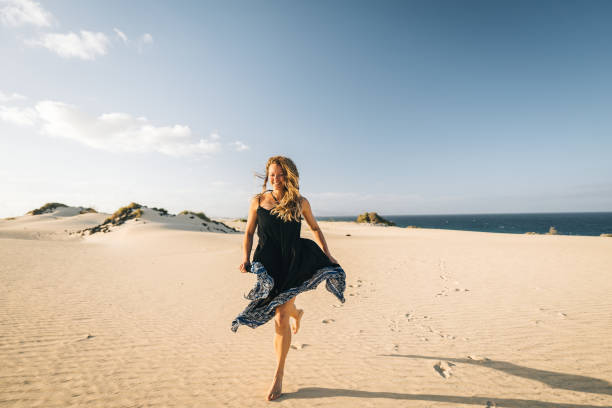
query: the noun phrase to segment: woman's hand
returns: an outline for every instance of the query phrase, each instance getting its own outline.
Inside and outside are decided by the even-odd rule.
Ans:
[[[251,266],[250,262],[246,261],[246,262],[241,263],[239,267],[240,272],[245,273],[249,272]]]
[[[332,263],[338,264],[337,260],[330,254],[327,255],[329,259]]]

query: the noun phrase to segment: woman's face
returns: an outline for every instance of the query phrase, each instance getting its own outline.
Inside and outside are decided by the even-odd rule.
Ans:
[[[273,189],[278,190],[282,189],[284,185],[285,181],[285,174],[281,166],[273,162],[268,169],[268,181],[272,184]]]

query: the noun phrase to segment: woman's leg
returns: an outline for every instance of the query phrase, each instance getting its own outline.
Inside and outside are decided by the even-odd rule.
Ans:
[[[291,341],[291,332],[289,324],[289,319],[293,312],[295,297],[292,300],[287,302],[282,305],[276,307],[274,320],[275,326],[274,346],[277,358],[277,366],[272,384],[267,396],[268,401],[278,398],[281,394],[282,390],[282,382],[286,357],[290,347]]]
[[[293,297],[289,302],[286,303],[291,303],[291,316],[294,320],[295,321],[291,323],[291,326],[293,334],[297,333],[300,327],[300,323],[301,319],[303,316],[304,310],[302,309],[297,309],[295,305],[295,299],[297,298]]]

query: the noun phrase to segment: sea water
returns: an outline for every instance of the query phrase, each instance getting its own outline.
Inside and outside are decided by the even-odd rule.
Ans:
[[[447,229],[473,231],[522,234],[532,232],[543,234],[548,232],[552,226],[560,235],[574,235],[597,236],[604,234],[612,234],[612,212],[588,212],[584,213],[535,213],[513,214],[471,214],[449,215],[380,215],[386,219],[393,222],[400,227],[412,226],[422,228]],[[318,219],[329,221],[355,221],[358,216],[321,217]]]

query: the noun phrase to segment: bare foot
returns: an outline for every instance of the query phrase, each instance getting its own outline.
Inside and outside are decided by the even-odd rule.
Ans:
[[[269,401],[274,400],[280,397],[282,393],[282,374],[280,375],[276,374],[274,378],[273,382],[268,392],[267,399]]]
[[[298,332],[298,331],[300,327],[300,322],[302,317],[304,313],[304,310],[302,309],[298,309],[297,315],[298,316],[294,317],[294,322],[291,323],[291,327],[294,335],[295,334]]]

